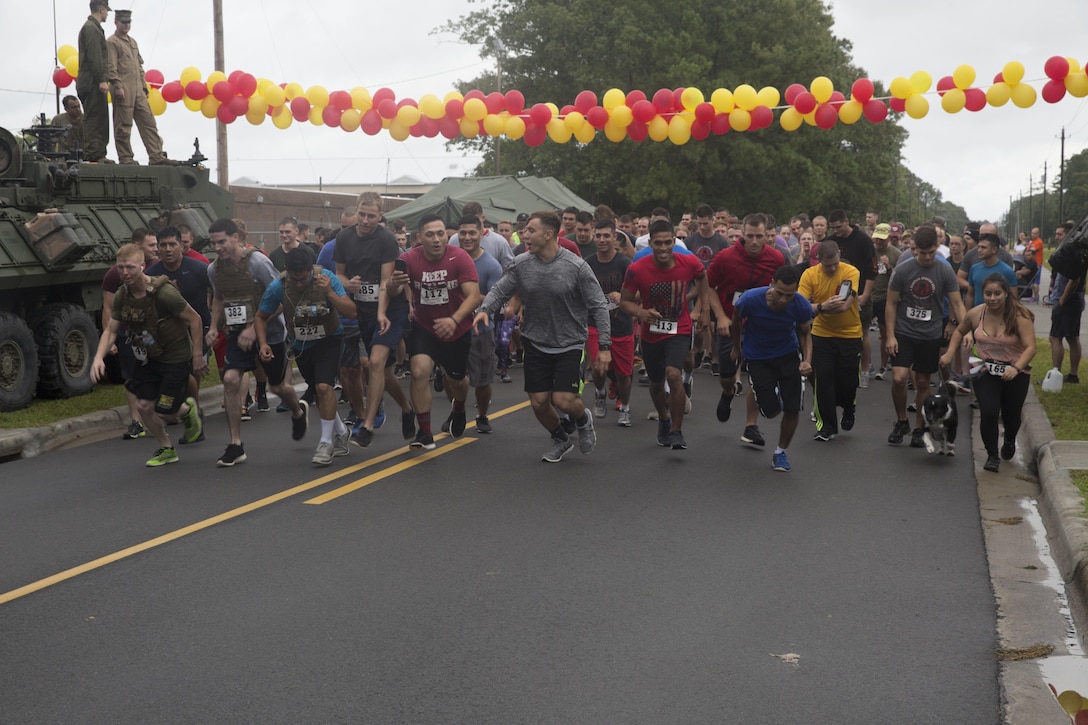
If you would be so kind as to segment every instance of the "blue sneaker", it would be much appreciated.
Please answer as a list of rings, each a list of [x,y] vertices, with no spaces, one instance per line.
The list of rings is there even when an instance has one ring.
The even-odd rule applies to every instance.
[[[374,430],[381,428],[386,420],[386,415],[384,409],[384,401],[380,404],[375,418],[374,425]]]
[[[781,451],[783,452],[774,453],[772,459],[772,466],[773,470],[781,472],[787,472],[791,471],[791,466],[787,458],[786,451]]]

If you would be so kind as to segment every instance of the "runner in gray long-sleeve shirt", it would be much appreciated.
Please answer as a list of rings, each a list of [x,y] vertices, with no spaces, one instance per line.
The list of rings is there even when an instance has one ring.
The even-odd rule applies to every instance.
[[[603,375],[611,361],[609,312],[606,299],[591,269],[584,261],[558,246],[559,217],[551,212],[533,213],[521,235],[527,246],[527,252],[519,255],[501,279],[492,287],[474,319],[474,325],[487,324],[513,294],[519,295],[524,305],[522,336],[526,344],[525,367],[525,388],[538,421],[552,434],[553,447],[542,456],[545,462],[559,462],[574,445],[560,423],[556,409],[565,413],[576,423],[580,450],[585,454],[591,453],[597,443],[592,421],[579,395],[581,388],[581,360],[588,333],[587,321],[591,318],[599,333],[600,353],[594,364]]]

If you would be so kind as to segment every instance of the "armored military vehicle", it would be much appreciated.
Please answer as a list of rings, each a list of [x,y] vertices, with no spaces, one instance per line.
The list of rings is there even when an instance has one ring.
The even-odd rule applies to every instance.
[[[99,338],[102,278],[114,262],[117,248],[130,240],[131,232],[138,227],[158,228],[183,223],[192,228],[197,249],[207,244],[207,228],[216,218],[233,216],[234,201],[230,193],[210,181],[197,144],[192,158],[178,166],[139,166],[80,162],[79,155],[56,151],[58,136],[67,130],[47,126],[43,116],[40,125],[25,129],[20,137],[0,127],[0,412],[27,407],[35,394],[45,397],[70,397],[91,391],[90,368]]]

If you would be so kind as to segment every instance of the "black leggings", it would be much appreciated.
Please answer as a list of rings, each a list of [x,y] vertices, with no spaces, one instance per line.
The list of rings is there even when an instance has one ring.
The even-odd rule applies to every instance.
[[[980,410],[980,433],[988,454],[994,456],[998,455],[998,423],[999,415],[1004,425],[1006,441],[1011,441],[1015,439],[1021,425],[1022,409],[1030,384],[1030,375],[1018,374],[1014,380],[1007,382],[996,376],[985,373],[972,383]]]

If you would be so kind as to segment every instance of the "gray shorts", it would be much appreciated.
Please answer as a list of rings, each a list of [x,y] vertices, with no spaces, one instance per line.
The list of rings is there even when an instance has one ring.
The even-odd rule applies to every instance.
[[[467,368],[470,385],[475,388],[484,387],[492,384],[494,379],[496,362],[494,328],[489,328],[472,337]]]

